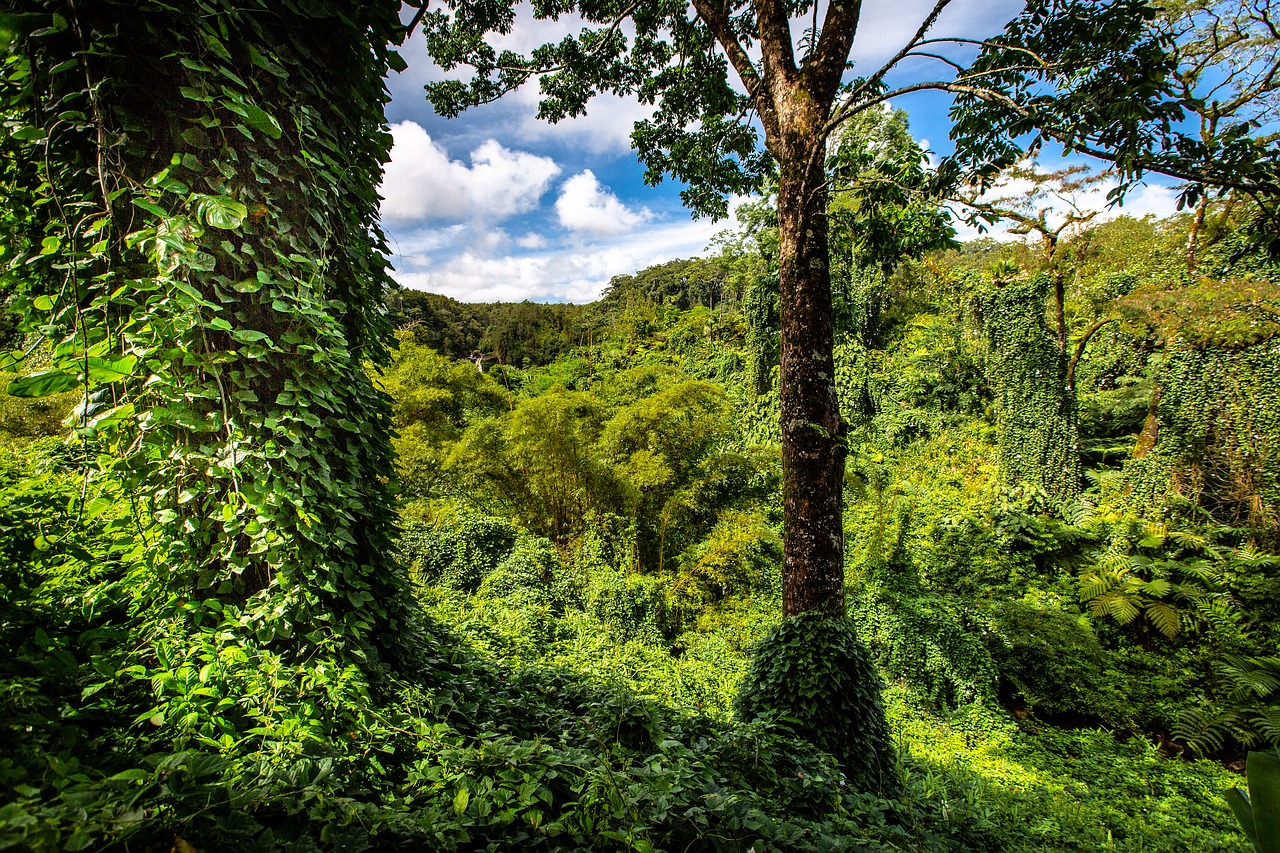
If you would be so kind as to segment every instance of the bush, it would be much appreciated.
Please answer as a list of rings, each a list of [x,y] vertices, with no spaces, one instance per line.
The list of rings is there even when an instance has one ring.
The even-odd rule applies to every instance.
[[[894,767],[895,756],[881,700],[881,682],[864,644],[859,640],[850,621],[807,612],[786,619],[755,648],[752,665],[734,705],[739,720],[775,719],[836,758],[856,790],[880,793],[894,793],[901,785]]]
[[[411,575],[419,582],[435,583],[470,592],[476,591],[485,577],[495,570],[517,541],[518,528],[504,519],[459,512],[443,513],[444,517],[406,523],[398,544],[404,562],[410,567]]]
[[[520,537],[514,546],[480,584],[478,593],[481,597],[496,598],[522,598],[531,603],[563,608],[567,596],[559,556],[549,540],[525,535]]]
[[[1087,617],[1071,615],[1063,611],[1044,609],[1019,602],[1001,602],[991,607],[991,629],[986,635],[987,645],[999,671],[1002,700],[1007,704],[1022,705],[1042,715],[1067,715],[1122,727],[1132,722],[1123,702],[1108,694],[1107,685],[1115,675],[1107,669],[1108,656],[1094,635]]]
[[[666,603],[665,584],[657,577],[613,571],[600,573],[592,578],[587,611],[606,626],[621,641],[639,637],[657,642],[675,635]]]
[[[855,599],[851,613],[872,653],[875,663],[888,679],[904,684],[929,707],[940,708],[976,701],[990,702],[995,700],[996,668],[976,629],[966,624],[973,618],[952,600],[939,596],[887,593],[873,588]]]

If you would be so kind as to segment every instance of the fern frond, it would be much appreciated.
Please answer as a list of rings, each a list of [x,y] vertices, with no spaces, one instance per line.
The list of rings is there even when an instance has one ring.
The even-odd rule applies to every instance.
[[[1097,560],[1097,564],[1098,568],[1104,571],[1120,574],[1127,573],[1130,569],[1128,554],[1114,550],[1108,550],[1100,555]]]
[[[1209,548],[1210,542],[1208,538],[1202,535],[1187,531],[1178,530],[1169,532],[1167,538],[1180,547],[1191,550],[1203,551]]]
[[[1231,555],[1232,561],[1251,569],[1280,567],[1280,556],[1267,554],[1259,551],[1251,544],[1247,544],[1233,551]]]
[[[1171,639],[1177,635],[1180,627],[1180,617],[1177,609],[1163,602],[1155,602],[1148,606],[1146,610],[1147,617],[1157,629],[1167,637]]]
[[[1141,612],[1127,597],[1116,595],[1106,599],[1106,611],[1116,619],[1119,624],[1126,625],[1133,621]]]
[[[1114,587],[1114,581],[1108,576],[1096,574],[1084,575],[1080,580],[1079,597],[1080,602],[1090,602],[1104,595]]]

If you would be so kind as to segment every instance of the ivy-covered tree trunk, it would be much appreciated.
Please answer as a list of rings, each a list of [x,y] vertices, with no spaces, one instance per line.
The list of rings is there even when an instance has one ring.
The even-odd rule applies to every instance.
[[[6,197],[31,199],[32,214],[12,209],[5,215],[7,279],[32,328],[54,340],[54,370],[15,384],[22,394],[83,387],[78,433],[131,488],[151,593],[146,616],[162,638],[176,625],[260,644],[286,660],[303,660],[319,649],[365,671],[396,655],[403,590],[390,553],[393,521],[389,406],[365,371],[385,357],[381,304],[386,275],[376,190],[390,145],[383,115],[388,42],[397,34],[399,4],[390,0],[353,4],[331,0],[201,0],[189,3],[25,0],[4,5],[15,40],[5,64],[4,110],[14,129],[3,143],[8,156],[39,167],[8,170]]]
[[[1056,285],[1053,274],[1046,274],[1000,287],[981,302],[986,333],[991,349],[991,373],[998,389],[999,448],[1002,471],[1009,482],[1030,484],[1058,502],[1068,502],[1079,496],[1082,475],[1079,447],[1078,407],[1065,351],[1060,347],[1057,335],[1045,322],[1045,302],[1048,291]]]

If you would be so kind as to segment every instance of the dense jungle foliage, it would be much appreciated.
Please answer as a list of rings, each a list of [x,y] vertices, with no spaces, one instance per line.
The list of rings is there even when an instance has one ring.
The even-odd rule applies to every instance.
[[[868,188],[923,180],[924,160],[900,117],[887,113],[853,135],[886,144],[832,149],[831,247],[844,504],[846,614],[804,612],[783,621],[778,192],[746,206],[712,258],[676,261],[616,279],[592,306],[472,305],[391,289],[377,212],[379,174],[388,154],[383,81],[406,34],[398,1],[268,0],[12,0],[0,12],[0,197],[0,649],[0,849],[838,851],[1249,850],[1223,791],[1238,784],[1246,750],[1280,744],[1280,290],[1260,211],[1241,195],[1201,195],[1194,212],[1169,220],[1081,221],[1048,252],[1031,242],[957,244],[937,204]],[[1258,831],[1270,831],[1264,777],[1250,775]],[[1238,133],[1222,150],[1258,154]]]
[[[120,645],[136,616],[134,521],[124,483],[82,476],[83,443],[58,440],[78,395],[4,402],[3,417],[6,639],[19,653],[3,663],[6,728],[15,735],[1,766],[14,797],[0,814],[5,845],[74,848],[113,840],[215,849],[242,844],[397,848],[426,840],[445,849],[504,849],[512,844],[587,849],[1248,850],[1222,798],[1246,749],[1279,741],[1280,474],[1280,292],[1265,256],[1242,253],[1231,209],[1219,208],[1201,261],[1223,277],[1186,275],[1186,220],[1118,219],[1083,229],[1066,243],[1071,351],[1101,319],[1074,368],[1076,399],[1063,398],[1065,359],[1053,336],[1052,297],[1035,245],[981,240],[844,282],[837,374],[852,431],[847,516],[850,613],[865,644],[808,662],[814,679],[841,682],[844,667],[865,667],[883,679],[890,753],[860,754],[867,737],[839,730],[813,748],[789,734],[792,719],[829,711],[768,693],[769,672],[748,673],[760,643],[805,648],[804,638],[778,631],[779,489],[775,393],[756,376],[777,326],[769,304],[769,239],[729,234],[716,257],[674,262],[613,280],[604,300],[585,306],[472,306],[398,292],[399,346],[379,381],[392,397],[401,504],[397,547],[423,615],[415,630],[431,676],[370,695],[352,673],[258,658],[240,689],[262,723],[241,741],[197,731],[181,750],[156,731],[178,696],[197,695],[237,658],[205,655],[150,685]],[[317,690],[356,708],[343,734],[326,732],[292,709]],[[444,355],[420,336],[490,324]],[[894,780],[880,795],[859,793],[855,771]],[[1083,476],[1064,485],[1059,462],[1074,446]]]

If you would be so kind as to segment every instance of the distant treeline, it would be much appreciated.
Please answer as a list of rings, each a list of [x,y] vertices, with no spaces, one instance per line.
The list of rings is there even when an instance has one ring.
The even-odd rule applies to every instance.
[[[522,367],[544,366],[574,347],[588,345],[636,304],[663,306],[682,311],[701,306],[712,308],[741,303],[744,285],[729,264],[718,258],[673,260],[630,275],[614,276],[599,302],[582,305],[563,303],[464,303],[442,295],[407,289],[396,290],[388,296],[388,310],[395,328],[410,332],[414,343],[432,348],[445,357]]]

